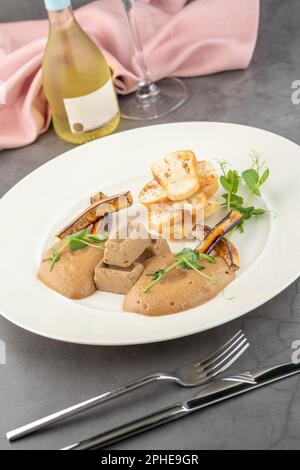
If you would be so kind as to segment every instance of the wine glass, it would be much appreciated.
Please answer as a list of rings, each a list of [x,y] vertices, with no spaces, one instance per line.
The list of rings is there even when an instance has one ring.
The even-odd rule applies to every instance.
[[[135,0],[121,0],[125,10],[128,21],[130,33],[134,51],[134,55],[138,66],[141,72],[142,78],[137,85],[137,91],[123,97],[120,102],[122,117],[126,119],[137,120],[151,120],[156,119],[169,113],[183,104],[187,99],[189,95],[188,91],[182,80],[174,77],[165,78],[156,83],[152,81],[144,58],[144,54],[138,30],[135,14]]]

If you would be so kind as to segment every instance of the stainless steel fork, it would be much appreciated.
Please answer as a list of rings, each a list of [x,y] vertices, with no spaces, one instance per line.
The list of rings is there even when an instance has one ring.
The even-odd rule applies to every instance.
[[[244,333],[241,330],[226,343],[212,354],[201,361],[197,361],[185,366],[178,368],[173,373],[165,372],[159,372],[149,375],[88,400],[77,404],[21,427],[7,433],[6,436],[9,441],[13,441],[31,434],[58,422],[87,410],[128,392],[157,380],[172,381],[183,387],[193,387],[205,384],[214,379],[215,377],[223,372],[239,358],[250,345]]]

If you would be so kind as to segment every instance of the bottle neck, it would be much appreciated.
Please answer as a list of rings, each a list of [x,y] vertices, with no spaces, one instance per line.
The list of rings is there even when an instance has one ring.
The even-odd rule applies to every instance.
[[[63,29],[66,29],[70,27],[75,20],[75,19],[72,7],[71,6],[62,10],[56,11],[48,11],[48,15],[51,29],[52,28]]]

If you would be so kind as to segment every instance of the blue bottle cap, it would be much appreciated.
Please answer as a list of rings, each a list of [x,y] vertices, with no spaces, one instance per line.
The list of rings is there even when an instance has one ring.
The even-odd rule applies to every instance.
[[[47,10],[52,11],[57,11],[62,10],[70,6],[71,4],[71,0],[44,0],[45,6]]]

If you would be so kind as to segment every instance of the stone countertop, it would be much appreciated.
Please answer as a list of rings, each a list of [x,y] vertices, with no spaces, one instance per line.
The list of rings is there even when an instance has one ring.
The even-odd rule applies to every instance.
[[[291,360],[293,342],[300,339],[300,281],[298,280],[269,302],[236,321],[203,333],[163,343],[122,347],[90,347],[57,342],[36,336],[17,327],[0,316],[0,339],[6,342],[7,364],[0,366],[0,449],[56,449],[141,416],[175,401],[192,396],[195,392],[170,385],[155,384],[72,419],[35,436],[10,444],[4,439],[7,431],[59,409],[101,393],[130,380],[160,369],[172,370],[178,363],[183,364],[208,353],[242,327],[252,343],[250,351],[238,363],[239,370]],[[258,43],[252,64],[248,70],[222,73],[207,77],[193,78],[185,80],[191,94],[189,101],[179,109],[157,123],[193,120],[225,121],[245,124],[266,129],[284,136],[300,144],[300,107],[291,103],[292,82],[300,78],[299,46],[300,34],[298,22],[300,7],[298,0],[263,0],[262,16]],[[186,418],[118,444],[116,449],[300,449],[300,379],[294,377],[195,414]],[[59,140],[51,130],[27,148],[0,152],[0,196],[31,171],[73,146]],[[147,124],[122,121],[119,131]]]

